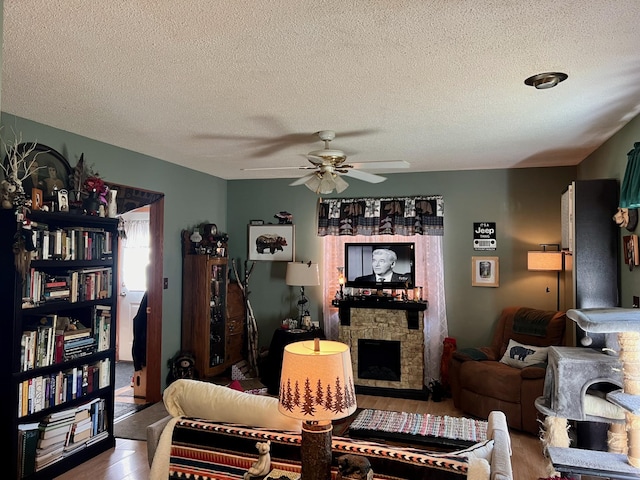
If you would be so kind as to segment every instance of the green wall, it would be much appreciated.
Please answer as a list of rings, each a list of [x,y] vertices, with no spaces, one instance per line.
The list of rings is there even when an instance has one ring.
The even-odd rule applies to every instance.
[[[182,268],[180,234],[182,229],[207,221],[216,222],[222,232],[226,227],[226,213],[227,181],[154,158],[10,115],[2,112],[2,140],[11,142],[11,132],[21,133],[23,142],[36,142],[49,146],[64,155],[73,168],[83,152],[86,165],[93,165],[105,180],[164,193],[165,200],[163,277],[169,278],[168,289],[163,291],[163,329],[162,354],[163,382],[166,377],[167,360],[180,349],[181,321],[181,284]]]
[[[634,143],[640,142],[640,116],[637,116],[581,163],[578,169],[578,178],[583,179],[606,178],[617,178],[621,186],[623,180],[628,158],[627,153],[634,148]],[[623,261],[623,249],[620,247],[621,281],[621,307],[631,308],[633,295],[640,296],[640,268],[636,267],[632,273]],[[627,235],[632,233],[622,228],[621,235]],[[640,230],[639,227],[633,233],[638,234]]]
[[[560,197],[565,188],[577,176],[575,167],[439,172],[387,175],[388,180],[381,185],[373,185],[349,178],[350,186],[341,197],[437,194],[443,195],[445,204],[445,232],[444,241],[446,301],[450,335],[457,338],[459,346],[478,345],[489,340],[498,314],[504,306],[523,305],[547,309],[556,309],[556,277],[554,273],[529,272],[526,268],[527,250],[540,249],[539,243],[560,243]],[[234,180],[228,182],[228,221],[232,256],[241,251],[241,262],[246,258],[247,240],[247,225],[252,218],[277,223],[272,215],[282,210],[292,213],[296,234],[295,248],[296,260],[311,260],[320,262],[322,258],[322,240],[315,235],[317,196],[303,186],[289,188],[290,179],[273,180]],[[273,331],[285,317],[295,311],[296,290],[284,285],[285,264],[281,262],[256,262],[250,280],[251,301],[259,327],[261,345],[268,345]],[[500,256],[500,288],[471,287],[471,258],[475,255]],[[473,252],[473,221],[496,221],[498,249],[494,252]],[[323,287],[307,287],[306,291],[311,300],[313,318],[321,318],[320,301]]]
[[[393,195],[442,194],[445,202],[445,286],[450,335],[457,338],[459,347],[482,344],[489,340],[499,311],[507,305],[523,305],[548,309],[556,308],[556,278],[553,273],[529,272],[526,268],[526,251],[539,248],[538,243],[560,243],[560,195],[571,181],[577,178],[622,178],[626,164],[627,153],[640,138],[640,119],[636,118],[577,167],[459,171],[388,175],[388,181],[375,186],[350,178],[350,188],[341,195],[349,197]],[[164,276],[169,279],[169,288],[164,291],[162,359],[163,381],[166,375],[166,361],[180,348],[181,262],[180,232],[184,228],[206,221],[214,222],[230,235],[229,253],[242,272],[247,254],[247,225],[252,218],[277,223],[273,215],[285,209],[294,215],[296,260],[322,261],[322,240],[315,235],[317,196],[303,186],[288,187],[292,179],[226,181],[147,156],[3,113],[3,139],[11,130],[22,133],[23,141],[38,141],[63,153],[73,166],[81,154],[108,180],[165,193]],[[283,318],[295,313],[296,291],[284,284],[285,262],[256,262],[249,281],[250,297],[259,327],[261,345],[268,346],[273,331]],[[495,255],[500,257],[500,288],[471,287],[470,258],[475,255]],[[472,225],[479,221],[497,222],[498,249],[494,252],[474,252],[472,245]],[[622,306],[631,306],[631,294],[640,294],[640,271],[630,272],[622,268]],[[313,318],[320,318],[321,287],[309,287],[307,292],[311,300]]]

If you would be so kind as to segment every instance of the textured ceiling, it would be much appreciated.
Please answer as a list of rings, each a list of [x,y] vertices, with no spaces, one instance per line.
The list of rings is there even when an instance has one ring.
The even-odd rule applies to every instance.
[[[370,1],[194,0],[183,2],[164,0],[4,0],[2,111],[228,179],[301,177],[305,172],[296,169],[242,170],[252,168],[309,165],[303,154],[324,146],[312,133],[326,128],[337,132],[331,147],[344,150],[353,162],[407,160],[415,172],[444,170],[576,165],[640,112],[640,1],[636,0],[504,0]],[[570,78],[554,88],[540,91],[523,84],[526,77],[545,71],[564,71]]]

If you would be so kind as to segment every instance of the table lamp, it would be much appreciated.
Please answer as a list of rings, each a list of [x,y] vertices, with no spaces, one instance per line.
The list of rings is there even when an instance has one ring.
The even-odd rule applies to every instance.
[[[281,373],[278,410],[284,415],[302,420],[301,459],[301,480],[331,480],[332,445],[332,420],[347,417],[356,411],[356,400],[351,359],[349,347],[344,343],[325,340],[321,340],[317,339],[292,343],[285,346]]]
[[[318,264],[310,262],[290,262],[287,264],[286,277],[286,284],[290,286],[300,286],[300,298],[298,302],[299,313],[298,324],[302,326],[302,321],[305,311],[309,308],[304,306],[309,302],[305,295],[305,286],[315,286],[320,285],[319,271]]]

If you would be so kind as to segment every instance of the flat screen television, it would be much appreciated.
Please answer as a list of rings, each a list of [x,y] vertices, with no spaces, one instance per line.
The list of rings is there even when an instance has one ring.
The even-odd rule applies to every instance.
[[[345,243],[345,285],[348,287],[374,290],[414,288],[415,282],[415,243],[401,242],[378,243]],[[393,275],[387,275],[387,279],[383,280],[374,271],[381,272],[384,268],[384,264],[390,262],[384,258],[391,259]]]

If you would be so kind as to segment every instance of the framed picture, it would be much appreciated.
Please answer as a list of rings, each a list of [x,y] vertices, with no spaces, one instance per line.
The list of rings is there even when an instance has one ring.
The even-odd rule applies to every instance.
[[[62,189],[57,191],[58,210],[61,212],[69,212],[69,205],[68,192],[66,189]]]
[[[41,210],[44,202],[43,201],[43,191],[40,189],[36,188],[32,188],[31,190],[32,194],[32,210]]]
[[[250,220],[250,225],[264,225],[264,221],[260,219],[252,219],[254,220]]]
[[[294,260],[294,225],[248,225],[248,259],[255,261],[285,261],[290,262]]]
[[[499,287],[499,257],[489,256],[474,256],[472,259],[472,286],[489,287]]]
[[[629,266],[629,270],[633,271],[634,266],[640,266],[640,256],[638,236],[634,234],[633,235],[623,236],[623,243],[624,259],[625,263]]]
[[[51,198],[55,190],[69,190],[69,180],[72,170],[66,158],[53,149],[45,145],[36,143],[22,143],[16,146],[19,155],[28,152],[24,158],[23,170],[18,172],[19,176],[24,175],[24,169],[33,162],[36,169],[33,173],[23,180],[22,184],[25,192],[29,192],[34,188],[42,190],[45,199],[58,202],[58,198]],[[4,162],[5,168],[9,163],[9,157],[5,156]],[[12,155],[13,151],[8,154]]]

